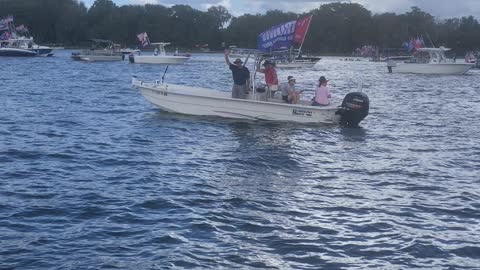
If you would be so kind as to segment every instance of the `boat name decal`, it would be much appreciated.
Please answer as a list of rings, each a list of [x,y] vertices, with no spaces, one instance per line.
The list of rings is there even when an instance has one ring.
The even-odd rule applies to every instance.
[[[298,115],[311,117],[313,114],[313,112],[309,110],[305,109],[295,108],[292,110],[292,114],[294,115]]]
[[[167,96],[168,94],[168,92],[156,90],[154,92],[159,95]]]

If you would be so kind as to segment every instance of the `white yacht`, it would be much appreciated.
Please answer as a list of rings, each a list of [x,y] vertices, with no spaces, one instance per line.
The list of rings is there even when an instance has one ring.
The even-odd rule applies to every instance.
[[[444,74],[459,75],[464,74],[469,70],[474,67],[474,64],[461,62],[457,62],[453,59],[450,59],[445,56],[445,52],[451,50],[448,48],[441,47],[437,48],[419,48],[410,60],[403,62],[389,61],[387,64],[388,71],[391,73],[404,73],[427,74]]]
[[[150,64],[169,64],[167,65],[176,64],[184,64],[191,57],[183,55],[167,55],[165,47],[171,43],[160,42],[158,43],[150,43],[155,46],[154,54],[145,54],[139,50],[136,50],[129,55],[129,59],[131,63]]]

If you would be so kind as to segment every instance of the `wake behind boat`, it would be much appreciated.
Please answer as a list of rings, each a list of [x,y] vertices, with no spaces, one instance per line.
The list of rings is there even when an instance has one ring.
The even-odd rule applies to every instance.
[[[133,76],[132,81],[132,87],[138,89],[147,100],[164,111],[182,114],[204,116],[215,116],[238,119],[295,122],[304,123],[342,124],[351,127],[355,127],[368,115],[369,107],[369,102],[368,98],[365,94],[358,92],[348,93],[340,106],[331,105],[323,107],[311,106],[310,102],[304,101],[300,104],[287,104],[283,100],[279,99],[258,100],[254,92],[248,95],[247,99],[240,99],[232,98],[230,92],[182,85],[161,83],[160,81],[142,81]]]

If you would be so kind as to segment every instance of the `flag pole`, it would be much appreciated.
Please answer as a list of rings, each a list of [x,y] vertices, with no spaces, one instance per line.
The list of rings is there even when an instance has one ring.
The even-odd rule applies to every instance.
[[[432,41],[428,33],[426,32],[425,32],[427,36],[433,47],[434,49],[435,47],[435,46]]]

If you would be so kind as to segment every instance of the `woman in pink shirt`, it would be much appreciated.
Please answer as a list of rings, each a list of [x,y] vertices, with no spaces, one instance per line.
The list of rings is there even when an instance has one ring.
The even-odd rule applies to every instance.
[[[330,104],[329,98],[331,98],[331,95],[327,87],[327,84],[328,80],[323,76],[321,76],[319,80],[319,84],[316,88],[315,93],[315,97],[312,104],[314,106],[326,106]]]

